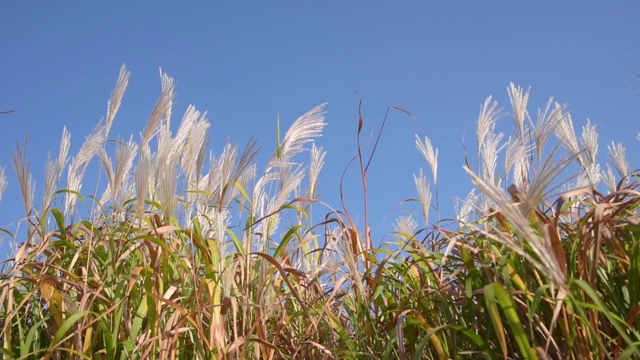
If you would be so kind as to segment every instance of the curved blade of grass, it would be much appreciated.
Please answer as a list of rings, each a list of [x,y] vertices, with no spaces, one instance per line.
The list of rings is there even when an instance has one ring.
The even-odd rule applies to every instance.
[[[511,298],[500,284],[494,283],[493,285],[496,299],[500,305],[511,328],[514,337],[524,359],[537,359],[537,356],[531,346],[523,326],[515,309],[515,305],[512,298]]]
[[[465,336],[474,344],[479,348],[484,350],[487,357],[492,360],[495,360],[496,358],[493,352],[489,351],[487,344],[484,338],[483,338],[471,329],[468,327],[461,325],[450,325],[450,328],[455,330],[459,332]]]
[[[438,355],[438,359],[442,360],[447,359],[447,357],[442,347],[439,343],[439,339],[434,336],[436,332],[448,326],[446,325],[442,325],[435,328],[430,329],[420,342],[419,342],[417,347],[412,358],[414,360],[418,360],[423,358],[423,351],[428,341],[431,341],[432,345],[435,345],[436,340],[438,343],[435,348]]]
[[[67,319],[64,322],[56,332],[51,342],[50,350],[52,350],[63,338],[66,334],[75,324],[77,322],[81,319],[89,314],[92,314],[92,312],[88,310],[83,311],[79,312],[72,315]]]
[[[302,228],[302,225],[296,225],[291,227],[283,237],[280,243],[273,256],[274,258],[278,258],[282,252],[286,249],[286,247],[291,240],[294,234],[301,228]]]
[[[604,315],[609,321],[611,325],[615,328],[619,336],[628,344],[632,345],[637,353],[640,353],[640,347],[629,337],[629,333],[634,334],[636,339],[640,339],[640,334],[634,329],[630,328],[625,324],[624,320],[617,316],[609,310],[599,297],[587,282],[579,279],[574,279],[571,283],[576,285],[586,293],[590,297],[594,304],[590,307]],[[582,304],[582,307],[587,307],[586,304]],[[582,311],[581,306],[577,307]],[[578,303],[574,301],[574,303]]]
[[[308,310],[305,304],[300,297],[295,288],[291,283],[285,271],[277,260],[267,254],[259,252],[255,252],[251,255],[257,255],[262,257],[274,265],[280,273],[283,279],[289,288],[291,293],[300,304],[305,312],[308,313]]]
[[[54,217],[59,230],[61,235],[61,240],[66,240],[67,235],[64,224],[64,216],[58,209],[54,208],[53,207],[50,211]]]
[[[638,348],[640,347],[640,342],[636,342],[628,345],[630,346],[624,351],[622,353],[618,359],[618,360],[622,360],[633,359],[637,358],[640,356],[640,352],[638,352]]]
[[[7,356],[8,359],[13,359],[17,357],[15,353],[12,352],[8,349],[4,348],[0,348],[0,353],[1,353]]]
[[[29,355],[29,351],[32,346],[34,338],[38,329],[45,321],[49,319],[49,317],[45,317],[34,324],[30,329],[24,341],[21,341],[20,346],[20,355],[25,358]]]
[[[503,326],[501,320],[496,300],[496,283],[492,283],[484,287],[484,295],[486,304],[494,330],[500,344],[502,353],[504,358],[506,359],[508,355],[508,350]]]
[[[631,245],[631,255],[629,258],[630,262],[628,274],[628,281],[630,301],[631,304],[636,304],[640,302],[640,226],[629,226],[629,230],[633,235],[633,239]]]

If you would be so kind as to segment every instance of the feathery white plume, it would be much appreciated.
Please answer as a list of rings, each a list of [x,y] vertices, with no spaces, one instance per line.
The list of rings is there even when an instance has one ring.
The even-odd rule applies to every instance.
[[[554,132],[559,125],[561,125],[567,115],[564,112],[564,106],[557,103],[553,103],[553,98],[550,98],[544,111],[545,112],[538,112],[537,124],[534,130],[537,157],[538,161],[541,161],[542,155],[542,151],[548,139]],[[573,133],[573,141],[577,143],[575,140],[575,133]],[[550,111],[552,103],[554,104],[554,108]],[[573,126],[570,130],[573,131]]]
[[[415,143],[417,148],[426,160],[432,172],[434,183],[434,185],[437,185],[438,157],[438,149],[434,149],[429,138],[425,137],[423,142],[418,135],[415,135],[416,138]]]
[[[130,72],[127,70],[125,65],[123,64],[121,68],[114,92],[113,92],[112,96],[108,102],[106,122],[105,123],[105,127],[107,134],[108,134],[114,119],[120,107],[123,96],[127,87],[130,76]]]
[[[25,148],[21,149],[19,145],[16,145],[16,153],[12,154],[13,164],[17,175],[26,215],[29,216],[33,210],[33,194],[35,186],[30,170],[30,164],[27,162],[25,153],[26,149],[26,140],[25,142]]]
[[[590,120],[587,120],[587,124],[583,128],[581,139],[581,143],[585,151],[582,157],[585,164],[595,164],[598,150],[598,142],[599,136],[598,132],[594,126],[590,122]]]
[[[620,175],[620,176],[624,177],[628,176],[629,172],[629,167],[626,159],[625,150],[624,146],[620,143],[616,143],[612,142],[612,143],[608,148],[608,156],[614,167]]]
[[[45,184],[42,208],[43,210],[48,209],[54,194],[57,189],[60,177],[65,166],[66,166],[68,153],[70,145],[70,134],[64,126],[60,146],[58,159],[56,161],[52,161],[49,153],[49,158],[45,166]]]
[[[397,241],[402,242],[406,241],[414,236],[416,229],[418,225],[417,221],[410,215],[406,216],[402,216],[397,219],[394,228],[397,240]]]
[[[173,80],[165,74],[161,72],[162,92],[149,118],[146,126],[141,136],[141,140],[140,147],[145,153],[149,154],[150,151],[149,146],[149,142],[156,133],[160,125],[163,118],[166,119],[165,125],[168,129],[169,124],[174,93]]]
[[[579,155],[580,151],[572,120],[570,114],[567,114],[563,119],[558,126],[555,131],[556,135],[561,141],[562,145],[573,155]]]
[[[490,182],[485,181],[476,175],[469,168],[463,167],[471,177],[474,184],[483,194],[491,199],[498,207],[502,213],[509,221],[521,240],[527,241],[538,257],[539,261],[527,256],[522,249],[522,245],[515,242],[514,238],[507,236],[501,231],[497,231],[493,233],[486,232],[487,235],[509,246],[510,249],[528,257],[532,264],[545,274],[554,284],[563,286],[566,280],[561,267],[550,245],[545,243],[543,239],[537,235],[527,219],[528,213],[524,212],[518,205],[513,203],[502,190]]]
[[[8,183],[6,178],[5,171],[4,167],[0,167],[0,200],[2,199],[2,195],[3,195],[7,187]]]
[[[285,135],[283,140],[279,145],[278,151],[272,156],[267,167],[267,171],[277,165],[287,165],[292,157],[303,150],[303,144],[311,142],[313,138],[321,136],[323,128],[326,124],[324,120],[324,109],[325,103],[312,109],[303,115],[294,122]]]
[[[612,169],[610,165],[606,163],[606,169],[602,174],[602,178],[610,194],[617,191],[617,181]]]
[[[530,88],[525,93],[522,87],[516,87],[513,83],[509,83],[508,92],[511,104],[514,111],[513,117],[513,121],[516,127],[516,135],[519,140],[524,140],[525,136],[525,129],[524,127],[525,119],[528,118],[527,107],[528,102],[529,98]]]
[[[494,130],[496,121],[503,115],[501,113],[502,109],[497,109],[498,103],[496,102],[491,103],[493,97],[489,96],[485,101],[480,110],[480,114],[477,123],[477,151],[480,152],[480,149],[485,140],[485,137]]]
[[[316,194],[316,190],[318,177],[321,170],[323,166],[326,153],[321,146],[318,148],[315,144],[312,144],[310,161],[309,174],[309,187],[308,196],[313,198]]]
[[[475,189],[472,189],[464,200],[460,201],[459,199],[456,203],[456,218],[459,224],[463,226],[469,223],[473,220],[471,217],[474,213],[474,209],[478,206],[478,196],[475,192]]]
[[[498,154],[501,149],[499,145],[503,137],[503,133],[494,134],[493,132],[489,132],[486,136],[481,147],[480,152],[481,154],[483,167],[482,168],[482,176],[485,181],[494,181],[496,174],[496,170],[497,164]]]
[[[420,203],[423,212],[423,216],[426,224],[428,225],[430,205],[431,205],[431,197],[430,186],[427,180],[425,175],[423,173],[422,168],[420,168],[419,176],[414,174],[414,182],[417,190]]]

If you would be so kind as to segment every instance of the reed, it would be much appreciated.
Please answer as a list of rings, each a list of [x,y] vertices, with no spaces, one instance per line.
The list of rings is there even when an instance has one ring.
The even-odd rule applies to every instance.
[[[515,359],[631,359],[640,357],[640,239],[638,173],[630,170],[622,144],[607,146],[610,163],[603,167],[597,162],[598,132],[589,122],[578,137],[565,107],[550,100],[534,122],[528,110],[529,92],[511,84],[508,88],[515,132],[508,138],[496,131],[496,122],[505,114],[490,97],[481,108],[478,123],[476,170],[467,158],[465,168],[476,188],[459,204],[454,226],[430,225],[432,191],[438,191],[438,151],[428,138],[416,137],[416,148],[424,157],[433,178],[432,184],[418,164],[414,178],[421,214],[399,217],[389,241],[376,244],[367,226],[358,228],[347,210],[335,210],[317,198],[317,179],[326,153],[313,142],[326,126],[322,104],[299,117],[279,140],[264,169],[256,163],[259,148],[253,139],[242,149],[228,143],[220,154],[207,154],[209,124],[204,114],[189,106],[174,135],[170,129],[174,91],[173,79],[161,72],[162,92],[139,139],[110,141],[109,133],[128,84],[129,72],[122,67],[104,122],[96,127],[73,158],[68,157],[71,134],[64,129],[58,158],[47,160],[41,207],[33,206],[36,194],[24,147],[18,147],[13,159],[24,201],[26,231],[14,232],[15,252],[2,271],[0,281],[0,350],[6,359],[437,359],[460,358]],[[97,163],[106,187],[88,190],[84,175],[91,162]],[[372,156],[366,159],[357,139],[357,157],[366,199],[366,174]],[[0,170],[0,195],[6,188],[4,170]],[[300,161],[309,152],[308,168]],[[575,171],[568,187],[564,179]],[[60,184],[66,169],[66,184]]]

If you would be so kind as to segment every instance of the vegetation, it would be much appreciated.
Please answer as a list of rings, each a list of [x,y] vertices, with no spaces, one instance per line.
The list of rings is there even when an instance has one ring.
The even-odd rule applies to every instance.
[[[621,178],[617,180],[610,164],[602,170],[597,162],[598,132],[588,123],[578,140],[566,108],[551,101],[533,122],[527,110],[529,92],[510,84],[508,89],[513,111],[514,135],[505,140],[494,125],[502,114],[490,97],[483,105],[478,119],[476,171],[468,158],[465,166],[476,188],[460,206],[453,226],[429,225],[432,186],[437,190],[438,153],[428,139],[416,138],[417,148],[424,156],[433,178],[431,184],[422,170],[414,177],[422,213],[399,218],[391,241],[375,245],[365,217],[360,229],[347,211],[329,210],[316,197],[316,182],[326,153],[312,143],[325,126],[322,105],[301,116],[282,137],[263,171],[256,166],[257,146],[253,140],[242,151],[228,143],[220,155],[206,159],[208,122],[202,114],[189,106],[175,135],[169,131],[174,87],[172,79],[162,73],[162,93],[138,142],[117,140],[112,154],[106,149],[114,143],[107,138],[130,76],[123,66],[103,123],[87,138],[76,156],[68,161],[70,134],[64,129],[58,159],[47,161],[41,207],[34,207],[34,187],[23,147],[13,157],[26,212],[23,230],[12,235],[17,246],[0,279],[0,332],[3,357],[9,359],[443,359],[453,358],[504,359],[640,359],[640,198],[636,173],[629,171],[622,144],[608,146],[610,162]],[[104,191],[87,195],[81,185],[91,159],[98,159]],[[370,158],[364,156],[358,139],[355,166],[360,168],[366,198],[366,173]],[[298,160],[304,148],[310,150],[309,166],[303,168]],[[574,169],[577,174],[570,182],[560,180]],[[553,138],[559,138],[558,145],[544,147]],[[66,186],[58,186],[66,168]],[[3,171],[0,189],[6,189]]]

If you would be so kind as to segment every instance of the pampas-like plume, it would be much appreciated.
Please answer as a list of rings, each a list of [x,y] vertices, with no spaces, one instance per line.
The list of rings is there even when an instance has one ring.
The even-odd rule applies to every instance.
[[[438,157],[438,149],[434,149],[429,138],[425,137],[423,142],[417,134],[415,142],[417,148],[426,160],[432,172],[433,177],[434,185],[437,185]]]
[[[606,165],[606,169],[602,174],[602,179],[604,182],[610,194],[617,190],[617,183],[615,175],[610,165],[608,164]]]
[[[204,166],[204,160],[208,143],[208,132],[209,124],[206,119],[204,114],[200,119],[194,123],[185,142],[185,148],[180,159],[180,167],[184,175],[186,182],[187,192],[186,197],[187,207],[185,215],[187,225],[191,227],[191,213],[194,207],[197,203],[199,196],[201,195],[191,190],[199,190],[200,186],[200,181],[203,175],[202,170]]]
[[[233,187],[231,186],[227,188],[225,187],[233,182],[233,176],[234,168],[238,154],[237,146],[228,143],[227,142],[219,159],[211,164],[208,178],[207,191],[215,196],[216,205],[220,210],[228,205],[231,199],[230,192]]]
[[[256,219],[263,217],[266,213],[266,207],[265,209],[267,198],[266,187],[269,183],[278,179],[279,176],[280,175],[274,172],[270,172],[265,174],[257,180],[253,188],[253,191],[251,205],[251,216]]]
[[[471,217],[473,214],[475,209],[477,208],[478,196],[475,192],[475,189],[472,189],[464,200],[460,201],[459,198],[456,204],[456,219],[461,226],[464,226],[472,221]]]
[[[25,139],[25,145],[23,149],[20,148],[19,144],[16,145],[16,153],[12,154],[13,164],[17,175],[22,197],[26,216],[29,217],[33,209],[33,194],[35,186],[35,183],[30,172],[30,165],[27,161],[25,152],[26,150],[27,142]]]
[[[599,166],[595,163],[598,147],[598,133],[594,126],[588,121],[582,132],[581,139],[581,144],[584,150],[581,150],[578,144],[571,117],[568,113],[563,118],[556,130],[556,134],[561,141],[562,145],[576,158],[582,169],[577,185],[586,186],[595,188],[601,179]]]
[[[321,136],[323,128],[326,124],[324,117],[324,108],[326,104],[322,104],[307,112],[296,120],[289,129],[281,143],[278,146],[278,150],[271,158],[267,166],[267,171],[278,165],[288,165],[291,158],[303,150],[303,145],[312,141],[313,138]]]
[[[601,181],[601,170],[599,164],[593,163],[586,168],[581,171],[578,177],[576,184],[576,188],[581,188],[586,187],[594,189],[597,188],[598,183]]]
[[[591,125],[590,120],[587,120],[587,124],[583,128],[581,139],[581,143],[585,151],[582,158],[588,164],[593,164],[596,162],[596,158],[598,150],[598,144],[599,134],[595,127],[596,126]]]
[[[136,213],[138,216],[142,215],[142,210],[143,212],[145,202],[148,196],[150,181],[150,177],[152,173],[152,163],[148,156],[142,153],[137,162],[136,167],[134,172],[135,180],[135,188],[137,200],[138,203]]]
[[[166,125],[168,125],[173,100],[174,92],[173,79],[169,77],[161,72],[162,92],[148,120],[147,124],[143,133],[142,132],[140,147],[142,151],[148,154],[150,153],[149,146],[149,142],[156,133],[162,119],[166,118]]]
[[[173,105],[174,87],[174,79],[170,77],[165,73],[163,73],[161,67],[159,70],[161,81],[162,94],[169,93],[172,95],[168,97],[168,105],[165,110],[163,115],[165,122],[166,127],[168,128],[170,127],[170,123]]]
[[[192,131],[194,126],[199,119],[202,120],[200,117],[200,112],[196,110],[194,106],[190,105],[187,109],[184,115],[177,132],[174,138],[173,138],[169,156],[174,157],[178,157],[183,154],[183,151],[186,146],[187,140]],[[169,129],[168,123],[165,128]]]
[[[130,76],[130,72],[127,70],[125,65],[123,64],[121,68],[114,92],[113,92],[112,96],[108,102],[106,122],[106,132],[108,133],[116,114],[120,107],[122,98],[124,94],[127,87]]]
[[[522,87],[516,87],[513,83],[509,83],[508,92],[511,104],[514,111],[513,117],[513,121],[515,125],[516,129],[516,135],[519,140],[524,141],[525,135],[525,119],[528,118],[527,106],[530,92],[530,87],[525,93]]]
[[[497,108],[498,104],[497,102],[492,102],[492,98],[493,97],[489,96],[481,107],[480,114],[477,123],[477,152],[480,153],[481,146],[484,143],[486,135],[492,132],[495,127],[495,123],[502,115],[501,113],[502,109]]]
[[[118,184],[112,188],[122,189],[127,182],[126,180],[133,163],[133,161],[137,153],[138,147],[131,137],[128,143],[118,142],[116,152],[114,176],[114,181]],[[118,194],[117,190],[114,195]]]
[[[552,98],[550,98],[544,111],[545,112],[538,112],[537,124],[534,131],[538,162],[540,162],[542,157],[542,150],[548,139],[555,131],[555,130],[562,122],[566,116],[564,113],[564,106],[557,103],[554,103]],[[550,111],[553,102],[554,105],[554,109]],[[573,140],[575,143],[575,133],[573,133]]]
[[[99,149],[103,147],[106,139],[106,130],[104,125],[98,125],[90,135],[86,138],[77,155],[73,159],[68,169],[67,190],[74,192],[79,192],[81,189],[82,182],[87,165],[90,161],[99,151]],[[65,214],[70,217],[73,214],[77,200],[76,194],[67,192],[65,198]]]
[[[496,170],[497,164],[498,154],[502,147],[498,147],[503,137],[502,133],[495,134],[492,132],[488,132],[483,142],[480,150],[482,159],[482,175],[484,180],[489,182],[495,180]]]
[[[157,133],[157,150],[153,157],[154,161],[154,170],[156,174],[160,171],[159,166],[164,163],[166,163],[177,160],[177,157],[172,157],[173,141],[171,134],[171,132],[167,126],[164,123],[159,129]]]
[[[68,130],[64,126],[62,135],[57,164],[58,170],[62,171],[66,165],[68,160],[68,154],[70,146],[70,138],[71,136]]]
[[[157,163],[156,194],[158,203],[162,204],[162,210],[166,222],[170,219],[173,214],[178,202],[176,194],[177,184],[177,165],[175,161],[168,161]]]
[[[4,167],[0,167],[0,201],[7,187],[8,183],[6,178],[5,171]]]
[[[314,143],[311,150],[309,173],[309,185],[308,196],[312,198],[316,195],[317,182],[319,174],[323,166],[326,153],[321,146],[319,149]]]
[[[114,167],[112,167],[111,159],[107,156],[105,148],[101,148],[98,154],[107,173],[109,184],[108,193],[103,196],[103,201],[112,200],[115,211],[120,209],[123,200],[127,200],[124,196],[128,190],[130,184],[127,180],[129,172],[131,168],[138,149],[137,145],[131,138],[127,144],[119,140],[116,149],[116,154]]]
[[[554,158],[559,146],[555,146],[538,169],[527,189],[517,189],[524,192],[520,196],[524,198],[520,200],[522,213],[528,216],[543,200],[546,194],[561,186],[561,183],[551,188],[549,187],[552,181],[557,178],[576,157],[575,155],[568,156],[554,162]]]
[[[257,145],[257,140],[254,138],[252,138],[247,145],[241,155],[235,168],[233,177],[234,181],[238,181],[242,178],[246,176],[246,172],[251,168],[261,149]]]
[[[394,227],[394,231],[396,236],[396,240],[400,243],[404,243],[406,241],[411,239],[414,235],[416,229],[418,225],[417,221],[410,215],[406,216],[402,216],[397,219]]]
[[[197,196],[196,201],[196,208],[205,213],[208,206],[216,206],[220,210],[223,208],[228,207],[230,202],[240,191],[238,185],[244,189],[249,182],[255,178],[256,167],[253,163],[260,150],[255,139],[251,139],[245,148],[235,166],[237,155],[237,147],[228,143],[226,144],[222,154],[218,160],[211,156],[209,170],[201,179],[197,189],[205,191]],[[243,196],[239,198],[242,204],[247,199]]]
[[[593,188],[596,188],[601,179],[601,174],[600,167],[596,162],[598,147],[598,139],[599,135],[595,127],[591,125],[589,119],[583,129],[581,139],[581,144],[584,150],[580,155],[584,167],[580,176],[584,181],[583,185]]]
[[[299,186],[304,176],[305,171],[304,167],[300,166],[298,168],[289,173],[281,184],[280,190],[275,198],[275,201],[270,201],[267,206],[267,214],[273,213],[282,207],[285,203],[285,202],[291,195]]]
[[[209,214],[213,226],[212,227],[213,232],[212,236],[215,240],[217,244],[221,261],[220,262],[220,266],[219,271],[222,272],[224,264],[223,259],[227,256],[226,245],[226,230],[229,225],[229,212],[225,209],[219,212],[216,208],[211,208],[213,213]]]
[[[516,242],[514,238],[499,231],[493,232],[485,231],[486,235],[509,246],[509,248],[525,257],[556,285],[562,286],[566,283],[565,275],[550,245],[546,243],[543,239],[536,234],[528,220],[528,211],[532,210],[533,206],[528,206],[526,210],[519,207],[509,199],[505,192],[491,182],[487,182],[473,173],[468,167],[464,167],[465,171],[471,176],[474,184],[482,193],[493,201],[498,206],[501,213],[508,219],[519,239],[528,243],[534,251],[539,260],[532,258],[525,253],[522,245]],[[548,184],[552,179],[549,175],[554,174],[547,171],[539,174],[544,178],[538,182]]]
[[[557,127],[555,132],[557,137],[561,140],[562,145],[573,155],[579,155],[580,151],[572,120],[570,114],[567,114],[562,120]]]
[[[513,167],[513,182],[518,188],[525,189],[528,185],[529,162],[527,159],[529,153],[524,142],[517,138],[510,138],[507,144],[507,148],[505,158],[505,174],[509,174]]]
[[[419,176],[414,174],[414,182],[417,190],[420,203],[422,209],[425,222],[428,226],[430,204],[431,206],[431,197],[430,186],[427,180],[425,175],[423,173],[422,168],[420,168]]]
[[[58,184],[64,168],[66,166],[68,153],[70,145],[70,134],[64,126],[60,146],[58,159],[52,161],[49,154],[48,160],[45,166],[45,185],[43,199],[42,209],[45,210],[49,207],[51,201],[54,193],[57,189]]]
[[[629,175],[629,167],[626,159],[625,150],[624,146],[620,143],[616,143],[612,142],[612,144],[607,146],[608,148],[608,156],[614,167],[617,171],[623,178]]]
[[[206,113],[201,115],[197,121],[192,125],[185,142],[185,148],[181,158],[181,166],[188,181],[195,179],[197,181],[201,176],[204,157],[208,143],[208,130],[210,125],[206,119]]]

